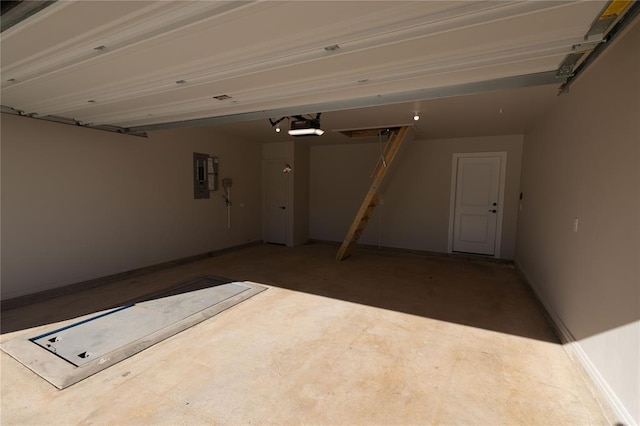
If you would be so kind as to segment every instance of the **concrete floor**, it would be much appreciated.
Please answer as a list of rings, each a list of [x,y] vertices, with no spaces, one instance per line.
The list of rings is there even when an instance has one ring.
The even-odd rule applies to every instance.
[[[1,356],[1,421],[2,425],[69,424],[362,424],[501,424],[578,425],[609,424],[606,415],[576,367],[555,338],[539,306],[511,265],[482,260],[358,249],[346,262],[333,261],[337,246],[312,243],[295,249],[269,245],[252,246],[211,258],[2,312],[3,342],[19,335],[34,335],[42,329],[206,274],[258,282],[270,287],[267,291],[60,392],[3,352]]]

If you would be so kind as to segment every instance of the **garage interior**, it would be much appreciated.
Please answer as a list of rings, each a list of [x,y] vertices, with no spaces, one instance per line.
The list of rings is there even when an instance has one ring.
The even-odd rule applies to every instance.
[[[639,3],[627,1],[501,2],[118,2],[4,2],[1,42],[1,225],[2,343],[68,324],[82,317],[209,275],[263,284],[265,291],[60,392],[6,353],[1,351],[2,424],[155,423],[475,424],[636,424],[640,423],[640,46]],[[356,249],[343,261],[335,257],[372,182],[370,175],[376,162],[388,169]],[[491,164],[491,198],[472,222],[464,222],[464,198],[485,176],[471,173]],[[389,165],[382,154],[390,129],[408,128],[407,137]],[[287,133],[297,126],[325,133],[298,138]],[[463,236],[485,237],[477,250]]]

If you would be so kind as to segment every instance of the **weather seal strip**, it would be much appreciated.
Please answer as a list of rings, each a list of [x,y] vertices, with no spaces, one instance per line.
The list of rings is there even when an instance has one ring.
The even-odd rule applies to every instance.
[[[50,6],[55,2],[55,0],[41,1],[32,0],[28,1],[2,1],[2,15],[0,19],[1,22],[0,27],[0,32],[3,32],[16,25],[33,15]]]
[[[273,117],[277,117],[313,114],[319,111],[325,112],[409,102],[451,97],[517,88],[564,83],[567,78],[556,76],[556,71],[548,71],[534,74],[520,75],[491,80],[441,87],[422,89],[398,93],[370,96],[352,99],[332,101],[314,104],[292,106],[283,108],[196,119],[137,126],[132,126],[128,130],[134,132],[142,132],[180,128],[203,127],[223,124],[266,119]]]
[[[148,137],[146,132],[137,131],[116,126],[104,125],[95,125],[83,123],[75,119],[50,115],[43,116],[39,116],[35,114],[29,114],[11,107],[0,105],[0,111],[2,114],[15,115],[33,119],[35,119],[80,127],[89,129],[105,131],[131,136]]]

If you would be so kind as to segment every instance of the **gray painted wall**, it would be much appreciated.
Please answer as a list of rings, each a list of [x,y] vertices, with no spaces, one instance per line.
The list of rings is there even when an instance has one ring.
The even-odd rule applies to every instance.
[[[517,262],[529,281],[570,339],[576,339],[575,351],[595,378],[613,391],[613,398],[640,424],[640,171],[640,24],[636,23],[634,29],[608,49],[582,76],[525,138],[522,175],[523,205],[518,227]],[[575,217],[579,219],[578,233],[572,230]]]
[[[153,133],[148,139],[86,129],[2,114],[2,234],[2,299],[19,296],[261,239],[261,145],[212,134],[208,129],[177,130]],[[220,157],[220,177],[233,177],[232,229],[227,229],[226,210],[220,191],[212,193],[209,200],[193,200],[192,152],[206,153]]]
[[[501,257],[510,260],[514,256],[518,208],[520,169],[523,138],[520,134],[484,137],[431,140],[407,140],[390,168],[381,192],[381,201],[360,241],[365,244],[439,252],[447,252],[451,187],[452,159],[454,153],[491,152],[506,151],[508,155]],[[317,146],[311,148],[310,207],[310,238],[319,240],[342,241],[370,184],[369,176],[380,151],[379,143],[363,143],[343,145]]]

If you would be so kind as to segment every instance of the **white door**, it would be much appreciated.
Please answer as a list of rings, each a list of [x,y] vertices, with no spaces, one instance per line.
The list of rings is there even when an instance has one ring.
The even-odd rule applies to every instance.
[[[501,176],[501,156],[480,157],[476,156],[465,157],[461,156],[457,160],[453,238],[452,251],[489,255],[494,255],[496,247],[496,234],[498,227],[498,219]]]
[[[288,204],[287,201],[287,175],[283,171],[285,163],[283,160],[265,161],[265,210],[264,233],[264,241],[269,243],[286,244]]]

